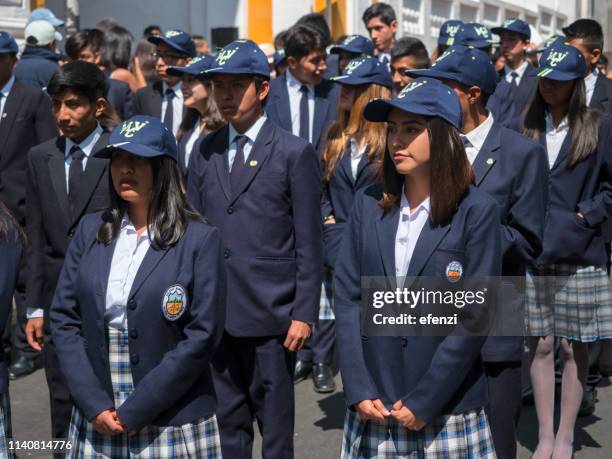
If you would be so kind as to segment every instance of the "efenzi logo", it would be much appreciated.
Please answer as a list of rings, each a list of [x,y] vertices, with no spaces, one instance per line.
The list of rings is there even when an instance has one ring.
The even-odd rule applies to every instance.
[[[348,75],[351,74],[355,70],[362,65],[365,60],[363,59],[354,59],[349,62],[346,67],[344,71],[344,73]]]
[[[227,49],[220,51],[218,55],[217,54],[216,62],[220,65],[225,65],[225,63],[231,59],[236,52],[238,48],[234,48],[236,49]]]
[[[565,52],[551,51],[546,58],[551,67],[555,67],[560,63],[568,56],[569,52],[567,51]]]
[[[428,81],[420,81],[418,82],[414,81],[409,84],[399,93],[397,97],[401,98],[405,97],[408,93],[424,85]]]
[[[120,134],[127,138],[131,138],[144,127],[149,124],[149,121],[140,122],[138,121],[129,121],[122,124]]]

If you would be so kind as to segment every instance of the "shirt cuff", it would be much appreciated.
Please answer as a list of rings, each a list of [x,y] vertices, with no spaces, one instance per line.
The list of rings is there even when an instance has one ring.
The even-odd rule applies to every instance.
[[[42,318],[44,315],[44,310],[41,308],[32,308],[28,307],[26,311],[26,315],[27,319],[38,318]]]

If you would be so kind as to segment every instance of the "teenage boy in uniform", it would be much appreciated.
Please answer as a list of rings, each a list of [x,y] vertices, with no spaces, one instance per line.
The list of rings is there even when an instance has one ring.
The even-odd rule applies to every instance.
[[[220,347],[213,360],[213,378],[219,403],[217,408],[223,457],[251,458],[253,439],[253,419],[257,420],[262,437],[263,458],[293,458],[294,399],[293,378],[295,354],[309,337],[317,315],[323,266],[322,255],[322,224],[320,215],[321,179],[318,157],[311,144],[279,128],[264,112],[264,102],[269,93],[269,69],[266,55],[251,40],[238,40],[222,48],[208,72],[212,79],[217,107],[229,124],[207,136],[190,162],[188,174],[188,196],[193,205],[213,225],[219,228],[223,240],[228,289],[225,331]]]
[[[362,18],[364,24],[375,46],[375,54],[381,62],[389,65],[391,59],[390,52],[395,43],[395,37],[398,26],[395,12],[392,6],[382,2],[371,4],[363,13]]]

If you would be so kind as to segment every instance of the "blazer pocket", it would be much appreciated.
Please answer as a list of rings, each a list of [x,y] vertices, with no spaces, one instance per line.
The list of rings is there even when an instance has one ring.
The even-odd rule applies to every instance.
[[[259,256],[255,259],[259,261],[272,262],[295,262],[295,258],[289,257],[275,257],[263,256]]]

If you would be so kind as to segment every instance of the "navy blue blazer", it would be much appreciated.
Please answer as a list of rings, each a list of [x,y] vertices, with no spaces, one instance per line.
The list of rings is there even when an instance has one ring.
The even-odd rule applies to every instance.
[[[133,108],[132,94],[128,83],[107,77],[104,78],[107,86],[107,91],[106,98],[111,105],[122,120],[126,120],[132,116]]]
[[[321,189],[321,177],[318,157],[308,142],[285,131],[268,119],[263,125],[247,160],[247,171],[242,177],[238,192],[232,194],[228,169],[228,125],[205,137],[198,152],[194,152],[190,162],[188,176],[188,196],[192,204],[213,225],[219,229],[223,242],[228,282],[227,316],[225,328],[231,335],[248,337],[286,334],[292,320],[314,323],[317,318],[322,277],[322,223],[320,215]]]
[[[187,132],[181,139],[178,143],[178,165],[181,172],[185,180],[187,179],[188,163],[186,167],[185,157],[186,159],[186,146],[189,139],[191,133]],[[194,154],[199,151],[201,143],[205,136],[209,134],[209,131],[204,131],[206,132],[201,133],[197,140],[193,143],[191,154],[189,157],[189,163],[193,158]]]
[[[430,336],[394,337],[362,336],[360,327],[361,299],[361,279],[365,276],[386,277],[391,287],[395,282],[395,237],[399,220],[399,207],[395,206],[384,214],[380,206],[382,186],[375,183],[357,195],[335,267],[334,276],[334,302],[339,361],[347,404],[351,406],[363,400],[380,398],[387,408],[400,399],[417,416],[427,422],[440,415],[461,412],[483,406],[487,403],[487,391],[480,354],[485,337],[469,336],[434,337]],[[408,276],[445,276],[447,266],[452,260],[462,263],[464,276],[498,276],[501,272],[500,216],[495,201],[485,193],[470,186],[449,224],[435,226],[429,219],[423,228],[408,268]]]
[[[527,109],[530,102],[534,95],[538,85],[538,77],[532,74],[534,68],[529,62],[517,88],[512,88],[514,104],[515,118],[516,118],[512,126],[518,126],[520,131],[522,128],[522,122],[524,114]],[[499,74],[500,76],[500,83],[505,81],[505,73],[503,69]]]
[[[599,126],[597,150],[576,164],[572,169],[567,169],[566,163],[571,147],[571,129],[567,134],[555,163],[549,173],[549,203],[546,215],[543,250],[538,260],[538,265],[557,263],[565,263],[579,265],[605,266],[608,262],[602,232],[602,225],[612,214],[612,118],[602,114]],[[545,132],[541,132],[539,141],[546,148]],[[584,215],[583,219],[577,216],[577,211]]]
[[[5,238],[0,238],[0,258],[2,261],[0,264],[0,326],[3,331],[7,324],[12,306],[12,300],[17,280],[17,276],[21,259],[22,247],[13,224],[11,220],[5,215],[0,214],[0,218],[7,227]],[[0,351],[0,393],[5,393],[8,388],[8,372],[7,365],[4,359],[4,353]]]
[[[324,225],[324,237],[325,263],[332,269],[336,261],[342,237],[343,232],[349,219],[355,195],[360,190],[371,184],[377,179],[380,163],[369,162],[366,150],[358,165],[356,179],[352,176],[350,150],[344,152],[329,181],[324,187],[325,201],[327,205],[323,209],[323,219],[333,213],[336,223]]]
[[[131,370],[136,389],[117,410],[119,418],[131,429],[138,430],[148,425],[181,425],[215,414],[216,400],[209,367],[209,361],[222,335],[225,306],[225,281],[220,239],[217,230],[202,222],[190,221],[184,235],[176,244],[165,250],[149,249],[136,275],[127,305]],[[106,291],[116,241],[108,245],[96,242],[97,230],[108,214],[94,213],[83,217],[68,251],[56,290],[50,313],[51,329],[61,368],[75,402],[89,421],[101,412],[114,406],[104,319]],[[183,286],[187,294],[185,312],[173,321],[166,318],[162,309],[166,289],[177,284]]]
[[[527,265],[533,265],[541,252],[548,190],[547,184],[548,172],[548,164],[545,151],[540,145],[514,131],[494,123],[473,163],[476,186],[494,198],[498,202],[502,226],[502,254],[503,258],[502,275],[507,276],[524,277]],[[485,361],[521,361],[523,352],[522,337],[489,337],[483,349],[483,357]],[[523,318],[524,307],[524,297],[520,288],[510,281],[501,283],[499,308],[504,308],[504,313],[496,316],[498,320],[507,322],[512,318]],[[506,330],[513,334],[512,326],[505,322]],[[521,323],[514,326],[517,334],[522,323],[521,319]],[[497,330],[500,334],[503,327]]]
[[[519,131],[520,125],[515,109],[513,93],[511,84],[502,79],[497,85],[493,94],[490,95],[486,105],[487,110],[492,113],[495,121],[502,126]]]
[[[337,106],[340,90],[339,85],[324,79],[319,85],[315,86],[315,110],[313,122],[312,144],[321,157],[326,139],[326,133],[329,126],[337,117]],[[269,94],[267,98],[265,109],[269,119],[287,131],[292,132],[291,112],[290,107],[286,73],[281,76],[271,81]]]

